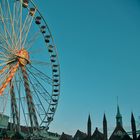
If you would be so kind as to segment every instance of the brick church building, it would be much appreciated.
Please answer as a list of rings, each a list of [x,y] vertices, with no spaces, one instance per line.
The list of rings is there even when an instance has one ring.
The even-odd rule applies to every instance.
[[[104,113],[103,120],[103,132],[100,132],[97,127],[93,133],[92,132],[92,124],[91,119],[89,114],[87,125],[87,133],[84,133],[79,130],[78,129],[76,133],[75,134],[73,138],[71,135],[69,135],[62,133],[61,138],[60,136],[60,140],[140,140],[140,135],[137,134],[135,119],[133,113],[131,115],[131,125],[132,133],[132,137],[130,137],[128,133],[127,133],[123,127],[122,120],[122,116],[119,109],[119,106],[117,106],[116,122],[116,126],[113,132],[110,136],[111,137],[108,137],[108,133],[107,122],[106,116]]]

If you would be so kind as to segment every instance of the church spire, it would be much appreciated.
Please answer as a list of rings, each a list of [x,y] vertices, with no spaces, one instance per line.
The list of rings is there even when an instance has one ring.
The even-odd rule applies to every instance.
[[[131,126],[132,130],[133,140],[136,140],[137,139],[136,128],[135,119],[133,113],[131,113]]]
[[[103,140],[107,140],[108,139],[107,136],[108,138],[107,133],[107,122],[105,113],[104,112],[103,123],[103,131],[104,137],[105,139]]]
[[[87,125],[87,134],[90,138],[91,134],[91,122],[90,113],[89,115]]]
[[[117,105],[117,109],[116,120],[116,126],[119,126],[117,125],[122,126],[122,116],[120,112],[119,105]]]

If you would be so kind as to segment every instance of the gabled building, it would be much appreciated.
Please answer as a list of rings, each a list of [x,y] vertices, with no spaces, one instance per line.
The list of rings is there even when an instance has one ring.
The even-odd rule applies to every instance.
[[[133,113],[131,113],[131,127],[132,131],[131,131],[132,133],[131,138],[129,135],[125,130],[123,127],[122,114],[121,116],[120,110],[118,104],[117,106],[116,123],[116,124],[115,128],[113,132],[110,136],[111,137],[108,137],[108,133],[107,122],[106,116],[104,113],[103,120],[103,132],[100,132],[98,128],[96,127],[95,131],[94,131],[92,135],[92,123],[90,115],[88,116],[87,127],[87,133],[82,132],[79,130],[78,129],[76,133],[75,134],[73,138],[71,137],[73,136],[66,136],[63,134],[62,133],[62,138],[59,140],[140,140],[140,134],[137,138],[137,132],[135,120]]]
[[[82,140],[86,138],[87,136],[87,134],[82,132],[83,131],[77,130],[76,134],[74,135],[73,140]]]
[[[125,138],[126,139],[127,137],[127,140],[131,140],[131,139],[125,130],[124,131],[122,120],[122,116],[120,112],[119,106],[117,106],[116,122],[116,126],[115,129],[109,139],[110,140],[121,140]]]
[[[104,140],[105,139],[104,134],[99,131],[97,127],[96,128],[92,136],[91,137],[92,140]]]
[[[72,135],[67,135],[69,134],[62,133],[62,134],[59,140],[72,140],[72,138],[73,140]]]
[[[110,140],[121,140],[125,137],[128,136],[126,137],[130,139],[129,135],[127,133],[123,128],[121,125],[120,125],[116,126],[116,127],[109,139]]]
[[[91,136],[92,128],[92,124],[91,119],[89,114],[87,125],[87,134],[85,138],[83,139],[79,139],[82,140],[105,140],[105,138],[104,134],[99,131],[97,127],[96,128],[92,135]]]

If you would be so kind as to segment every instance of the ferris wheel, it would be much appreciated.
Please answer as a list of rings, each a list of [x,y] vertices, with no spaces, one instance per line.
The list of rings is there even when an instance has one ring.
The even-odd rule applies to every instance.
[[[38,9],[33,0],[0,0],[0,103],[0,114],[10,116],[10,120],[13,125],[13,129],[19,130],[22,125],[30,128],[31,132],[41,130],[39,129],[44,129],[48,130],[50,124],[53,120],[57,108],[60,92],[60,69],[57,52],[52,35],[48,26],[45,20]]]

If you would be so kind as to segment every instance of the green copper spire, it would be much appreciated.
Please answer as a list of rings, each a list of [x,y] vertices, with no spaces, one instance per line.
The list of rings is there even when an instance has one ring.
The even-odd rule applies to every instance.
[[[120,112],[119,106],[117,104],[117,109],[116,122],[117,127],[118,125],[122,126],[122,116]]]

